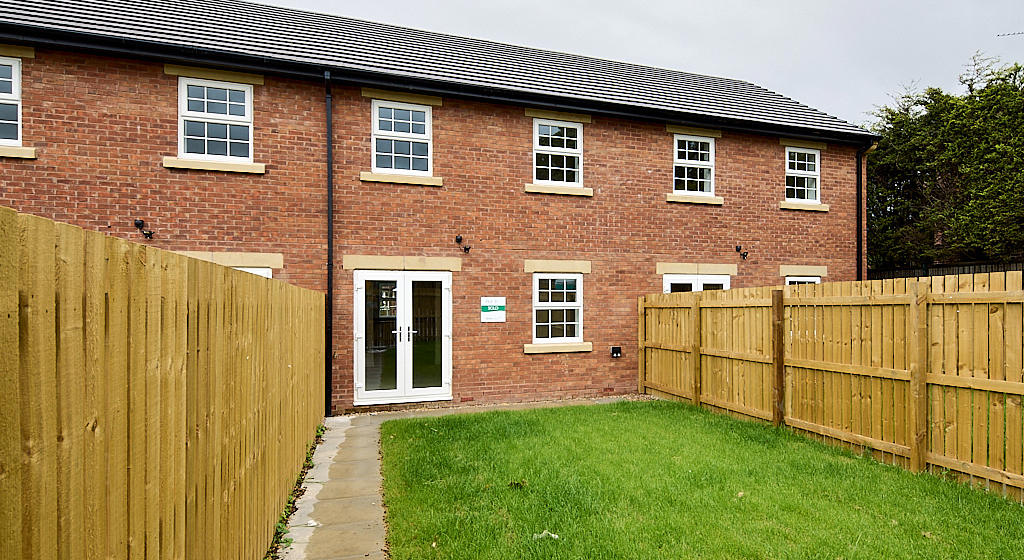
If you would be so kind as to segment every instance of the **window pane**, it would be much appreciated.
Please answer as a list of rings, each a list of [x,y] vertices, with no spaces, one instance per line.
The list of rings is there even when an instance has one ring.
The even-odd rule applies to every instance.
[[[0,93],[5,94],[9,94],[13,93],[13,81],[4,80],[0,80]]]
[[[209,138],[226,139],[227,137],[227,125],[221,124],[211,123],[207,123],[207,135]]]
[[[201,137],[205,135],[205,123],[201,122],[193,121],[185,121],[185,132],[186,136],[192,136]]]
[[[207,95],[207,99],[211,100],[222,101],[227,101],[227,90],[222,88],[207,87],[206,90]]]
[[[219,102],[207,102],[207,112],[217,114],[227,114],[227,104]]]
[[[536,158],[537,162],[536,161],[537,165],[541,166],[545,166],[545,167],[549,165],[549,156],[546,154],[537,154]]]
[[[421,142],[412,143],[412,155],[419,156],[428,156],[428,144]]]
[[[412,121],[421,123],[425,122],[425,111],[412,111]]]
[[[412,124],[412,132],[418,134],[425,134],[425,125],[421,124],[417,124],[416,123]]]
[[[412,163],[413,161],[413,170],[420,171],[428,171],[428,160],[424,158],[413,158]]]
[[[547,310],[537,310],[536,315],[536,321],[539,323],[546,323],[550,322],[550,312]]]
[[[392,109],[383,107],[379,107],[379,117],[380,117],[384,119],[390,119],[392,116]]]
[[[231,142],[230,147],[230,155],[236,157],[249,157],[249,145],[246,143]]]
[[[394,159],[394,169],[411,170],[411,162],[409,157],[396,156]]]
[[[200,100],[195,100],[189,99],[187,105],[187,110],[195,112],[205,112],[205,103]]]
[[[245,91],[239,90],[229,90],[229,100],[233,103],[245,103]]]
[[[200,154],[205,153],[205,141],[201,139],[194,139],[190,138],[185,140],[185,149],[186,153],[195,153]]]
[[[407,121],[411,120],[410,115],[410,111],[402,109],[394,109],[394,116],[395,120],[402,120]]]
[[[398,154],[409,155],[411,150],[410,142],[406,141],[394,141],[394,153]]]
[[[410,132],[410,123],[396,120],[394,123],[394,132]]]
[[[229,105],[229,114],[236,116],[245,116],[245,109],[244,105],[231,104],[233,105]]]
[[[563,324],[551,324],[551,338],[561,338],[565,336],[565,330]]]
[[[536,328],[536,338],[550,338],[549,327],[548,325],[540,325],[538,324]]]
[[[18,136],[17,125],[12,123],[0,123],[0,139],[18,140]]]
[[[577,333],[576,324],[572,323],[565,325],[565,337],[576,337]]]
[[[546,168],[536,168],[536,180],[549,180],[549,170]]]
[[[240,140],[245,141],[249,140],[249,129],[247,126],[231,125],[230,128],[230,138],[233,140]]]
[[[0,104],[0,121],[17,121],[18,115],[18,110],[16,104]]]
[[[187,85],[187,98],[195,98],[202,99],[205,97],[204,92],[205,88],[201,86],[191,85]]]
[[[379,153],[392,153],[392,141],[388,140],[378,139],[376,142],[376,151]]]
[[[0,79],[12,79],[13,73],[13,69],[12,65],[0,64]]]
[[[539,282],[539,288],[542,290],[546,290],[550,289],[550,280],[546,279],[540,279]]]
[[[384,155],[377,155],[376,158],[376,167],[381,168],[391,168],[391,157]]]
[[[207,153],[211,155],[227,155],[227,142],[218,140],[209,140],[207,143]]]
[[[383,131],[392,131],[392,121],[382,119],[378,121],[378,128]]]

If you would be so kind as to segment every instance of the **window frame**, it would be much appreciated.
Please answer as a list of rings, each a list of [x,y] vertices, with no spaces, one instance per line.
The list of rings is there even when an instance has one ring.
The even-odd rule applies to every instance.
[[[675,134],[673,138],[672,155],[673,160],[672,169],[672,175],[671,194],[682,194],[696,196],[700,196],[715,197],[715,163],[716,153],[715,138],[702,136],[682,134]],[[675,185],[676,177],[676,167],[683,166],[706,168],[710,170],[710,180],[709,178],[710,191],[706,192],[702,191],[677,190]],[[709,163],[707,164],[690,160],[683,160],[678,158],[678,144],[680,140],[688,140],[709,143]]]
[[[723,285],[722,291],[731,289],[731,275],[725,274],[683,274],[667,273],[663,275],[663,293],[668,294],[673,292],[670,291],[672,283],[691,283],[694,287],[693,292],[705,291],[703,285],[711,283],[719,283]]]
[[[253,86],[249,84],[211,80],[181,76],[178,83],[178,158],[186,160],[249,163],[254,163],[255,139],[255,131],[253,109]],[[205,123],[232,125],[246,124],[249,129],[249,153],[248,157],[221,155],[199,154],[186,152],[185,120],[201,121]],[[189,111],[187,107],[188,99],[187,91],[189,85],[240,90],[244,90],[246,94],[245,108],[247,116],[243,117],[232,115],[214,115],[209,113]]]
[[[379,99],[373,99],[371,103],[371,168],[373,173],[433,177],[433,156],[434,150],[432,134],[432,107],[428,105],[423,105]],[[427,164],[427,170],[403,170],[391,168],[381,168],[377,166],[376,142],[378,138],[387,140],[414,141],[424,142],[428,145]],[[404,110],[425,111],[425,134],[408,133],[391,131],[384,131],[379,129],[379,111],[381,107]]]
[[[584,188],[583,170],[584,166],[583,150],[584,132],[582,122],[563,121],[543,118],[533,118],[532,140],[533,150],[531,164],[531,183],[539,185]],[[577,178],[576,182],[541,180],[536,179],[537,169],[537,157],[538,153],[551,155],[574,156],[578,158]],[[577,149],[555,148],[548,146],[540,146],[539,139],[539,129],[540,125],[557,126],[577,129]]]
[[[785,285],[788,286],[792,285],[813,284],[821,284],[821,276],[785,276]]]
[[[19,58],[5,57],[0,57],[0,64],[8,65],[12,65],[12,93],[8,94],[0,94],[0,102],[7,104],[14,104],[16,107],[16,116],[17,138],[13,139],[0,139],[0,145],[20,147],[23,145],[23,125],[22,102],[22,60]]]
[[[532,282],[531,337],[533,344],[552,344],[583,343],[584,318],[583,313],[584,308],[583,273],[533,273]],[[577,336],[572,337],[542,338],[537,338],[537,310],[548,310],[561,309],[576,309],[578,320]],[[572,279],[576,281],[576,286],[577,301],[570,304],[566,302],[539,302],[539,282],[543,279]]]
[[[816,199],[789,198],[785,190],[787,186],[784,181],[783,187],[784,191],[784,200],[788,202],[792,202],[808,204],[820,204],[822,186],[820,174],[821,174],[821,150],[814,148],[807,148],[787,146],[785,151],[784,162],[787,180],[789,176],[810,178],[814,178],[816,182]],[[802,153],[815,155],[815,172],[801,171],[790,169],[789,162],[789,153]]]

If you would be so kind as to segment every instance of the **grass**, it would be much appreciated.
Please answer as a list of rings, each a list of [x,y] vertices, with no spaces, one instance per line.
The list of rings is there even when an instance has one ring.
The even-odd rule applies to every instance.
[[[1024,508],[999,497],[931,475],[916,475],[760,423],[740,421],[677,403],[653,401],[458,415],[389,421],[382,425],[383,475],[390,552],[393,559],[461,558],[469,559],[634,558],[1024,558]],[[547,530],[559,538],[533,538]]]

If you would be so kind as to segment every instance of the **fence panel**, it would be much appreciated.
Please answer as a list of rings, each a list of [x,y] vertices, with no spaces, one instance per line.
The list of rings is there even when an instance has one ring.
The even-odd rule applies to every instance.
[[[1020,500],[1024,486],[1024,424],[1024,367],[1024,294],[1021,271],[910,279],[896,279],[648,296],[640,299],[642,354],[638,384],[642,391],[678,396],[733,415],[776,421],[826,441],[871,451],[877,459],[913,469],[948,470],[962,478]],[[775,344],[771,335],[773,323],[779,325]],[[772,418],[777,401],[784,414]],[[773,311],[772,297],[782,298]],[[691,333],[700,334],[699,346]]]
[[[322,415],[324,340],[324,303],[322,294],[44,219],[0,208],[0,390],[0,557],[32,559],[167,558],[262,558],[302,463],[305,450]]]

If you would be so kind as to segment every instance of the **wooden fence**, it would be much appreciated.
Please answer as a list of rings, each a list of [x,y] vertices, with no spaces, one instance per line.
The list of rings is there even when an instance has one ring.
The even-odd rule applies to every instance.
[[[194,259],[0,208],[0,558],[258,559],[263,557],[323,410],[324,295]]]
[[[693,402],[735,415],[776,422],[832,442],[872,451],[877,458],[915,470],[952,471],[958,476],[1020,500],[1024,486],[1022,415],[1024,376],[1022,369],[1022,273],[1016,271],[914,279],[895,279],[647,296],[639,300],[639,391]]]

